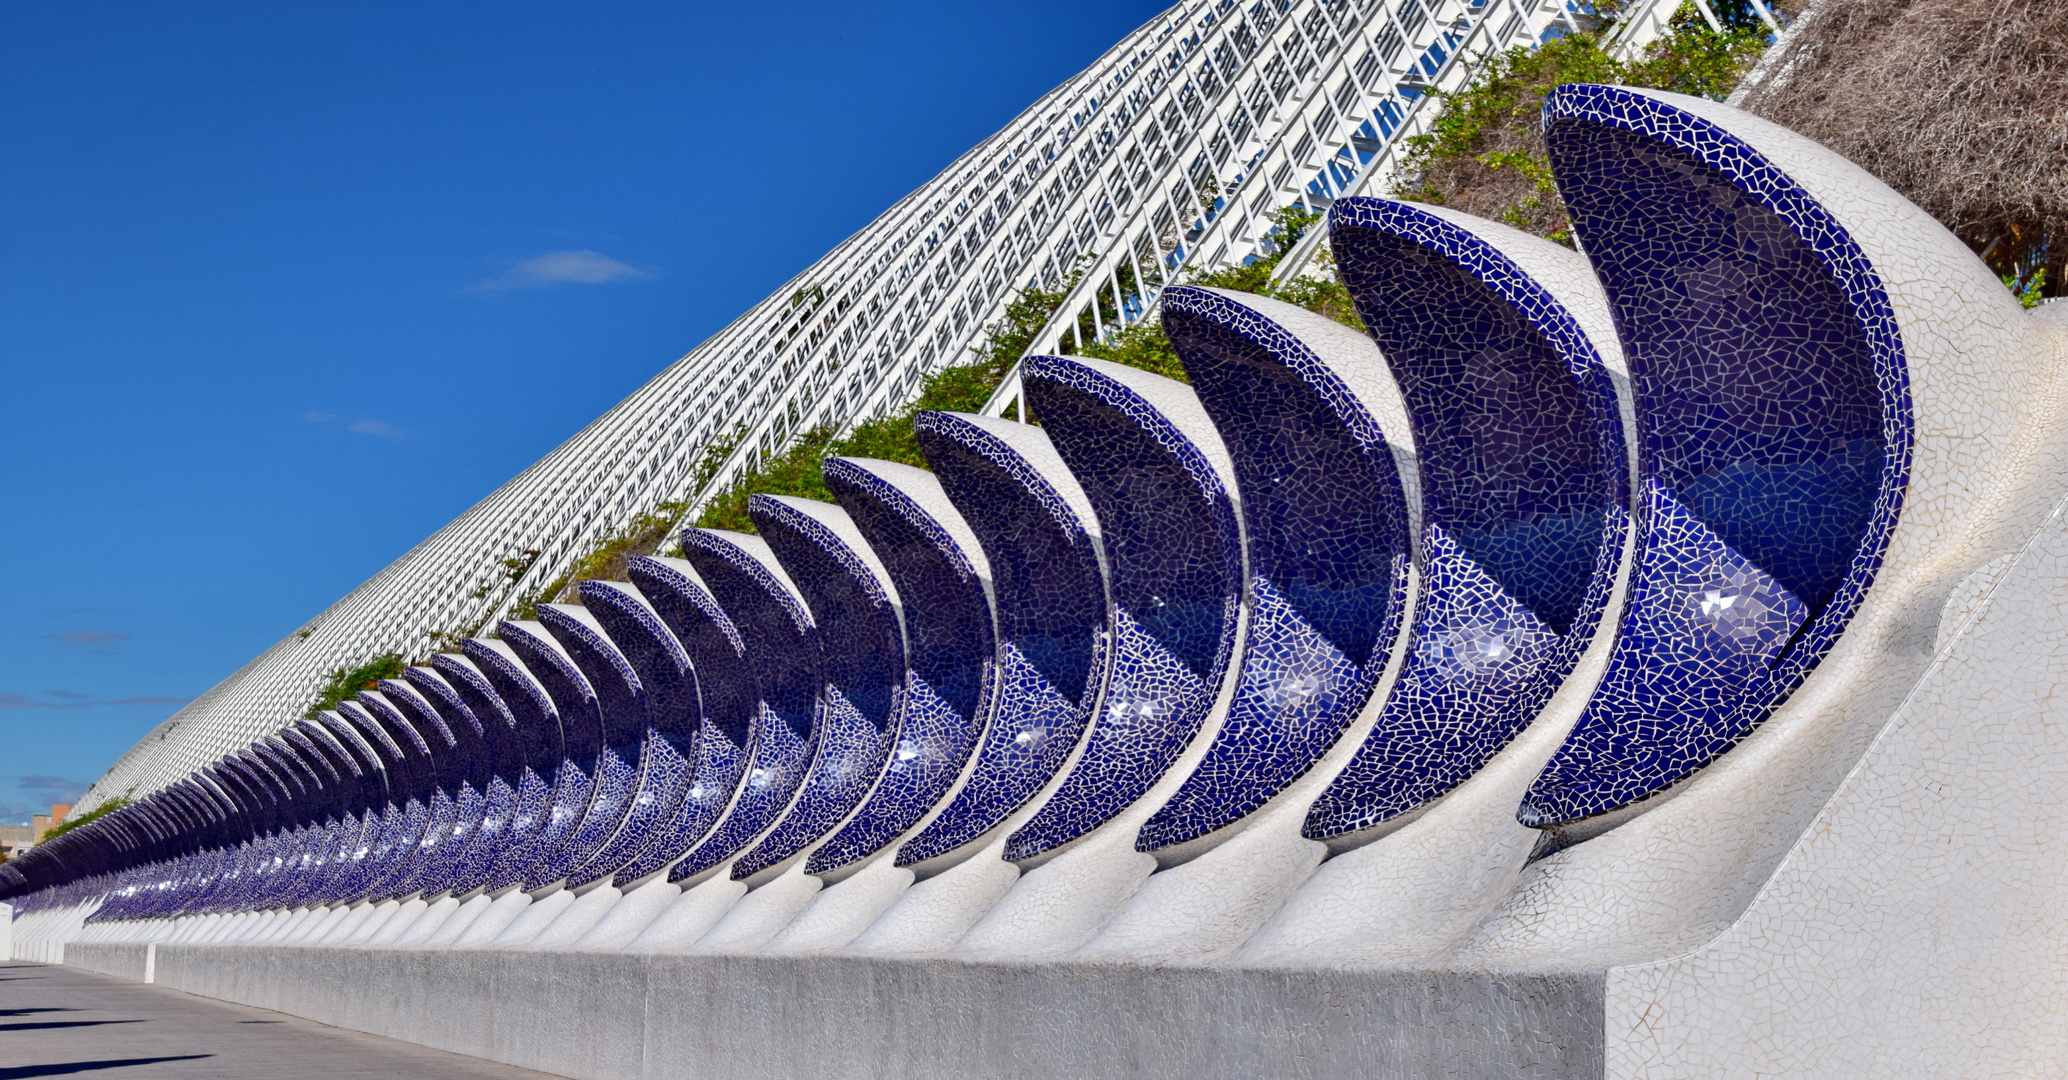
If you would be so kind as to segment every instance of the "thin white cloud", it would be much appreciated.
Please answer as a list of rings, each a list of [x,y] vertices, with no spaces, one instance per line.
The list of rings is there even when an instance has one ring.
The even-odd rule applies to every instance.
[[[491,293],[572,284],[602,284],[653,276],[654,271],[635,267],[592,250],[585,249],[553,251],[509,263],[501,273],[472,286],[470,291]]]
[[[325,425],[340,425],[347,432],[400,440],[408,438],[409,433],[385,421],[369,418],[351,418],[326,412],[310,411],[302,414],[305,421]]]
[[[69,644],[85,646],[105,646],[127,640],[129,635],[117,632],[98,630],[86,630],[54,635],[50,635],[53,639]]]
[[[354,433],[367,434],[396,439],[406,438],[406,433],[385,421],[374,419],[359,419],[346,425],[346,430]]]

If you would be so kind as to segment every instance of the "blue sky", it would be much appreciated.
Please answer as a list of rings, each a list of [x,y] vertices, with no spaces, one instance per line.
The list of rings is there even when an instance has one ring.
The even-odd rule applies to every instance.
[[[0,822],[73,795],[144,732],[526,466],[1160,10],[1154,2],[1057,0],[1038,5],[273,3],[4,5],[0,18],[0,566]]]

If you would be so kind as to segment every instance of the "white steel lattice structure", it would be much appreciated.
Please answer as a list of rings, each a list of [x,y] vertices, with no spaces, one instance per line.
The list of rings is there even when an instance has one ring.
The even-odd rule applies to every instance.
[[[1044,352],[1154,316],[1162,287],[1188,270],[1234,264],[1267,250],[1268,212],[1298,202],[1318,211],[1392,173],[1403,137],[1426,129],[1438,104],[1424,89],[1457,87],[1484,55],[1573,30],[1578,0],[1185,0],[1159,15],[587,427],[309,622],[172,716],[127,752],[81,797],[83,806],[151,791],[296,718],[333,671],[386,651],[421,654],[431,634],[491,624],[527,591],[558,576],[591,546],[658,502],[718,491],[804,430],[888,413],[913,398],[924,375],[964,359],[1020,288],[1085,273],[1030,351]],[[1612,46],[1627,54],[1657,36],[1675,0],[1652,0],[1626,17]],[[689,490],[707,450],[737,431],[742,436],[699,491]],[[1018,394],[1015,372],[987,410],[1002,414]]]

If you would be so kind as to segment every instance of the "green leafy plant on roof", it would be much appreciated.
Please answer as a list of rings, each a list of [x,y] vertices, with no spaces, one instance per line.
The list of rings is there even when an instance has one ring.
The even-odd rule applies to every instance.
[[[304,718],[313,718],[322,711],[334,708],[341,702],[349,699],[362,690],[375,688],[379,679],[400,678],[408,665],[399,652],[384,652],[355,666],[338,668],[329,673],[328,679],[314,701],[303,713]]]

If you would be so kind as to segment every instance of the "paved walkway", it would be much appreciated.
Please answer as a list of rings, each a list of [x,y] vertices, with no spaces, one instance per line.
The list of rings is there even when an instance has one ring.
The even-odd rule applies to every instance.
[[[372,1080],[391,1077],[413,1080],[554,1080],[545,1074],[334,1027],[278,1013],[198,997],[166,987],[135,983],[61,966],[0,962],[0,1080],[68,1076],[113,1080],[216,1078],[220,1080]]]

